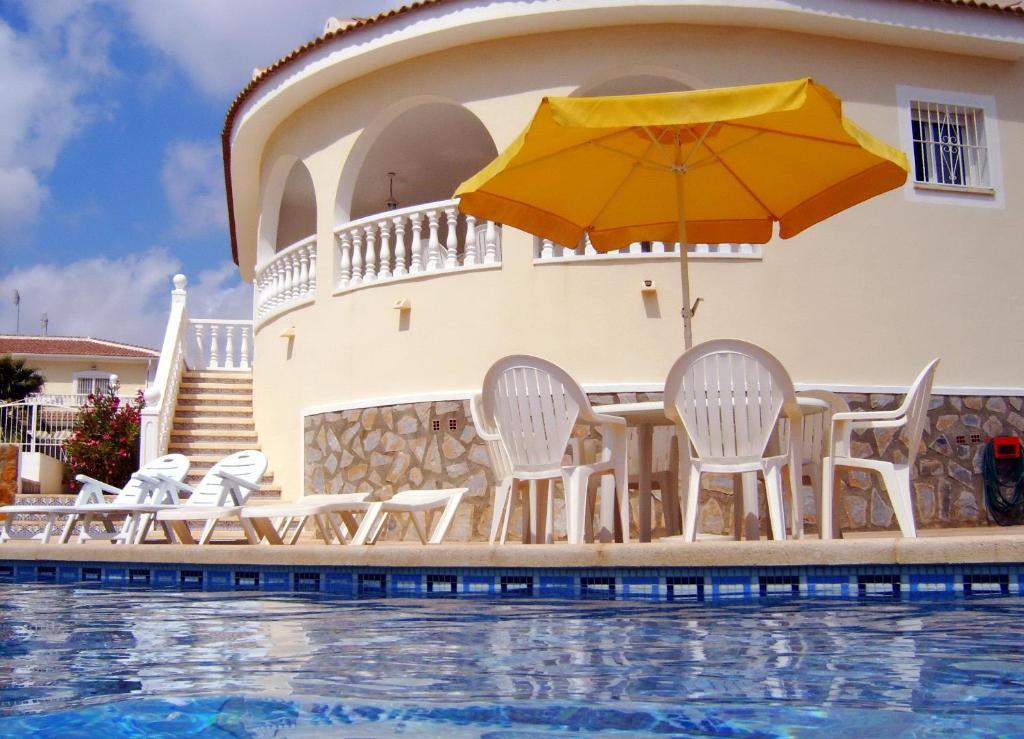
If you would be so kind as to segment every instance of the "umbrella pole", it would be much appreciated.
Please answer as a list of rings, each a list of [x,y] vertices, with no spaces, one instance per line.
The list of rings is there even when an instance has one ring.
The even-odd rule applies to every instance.
[[[676,189],[678,220],[678,234],[680,254],[680,273],[683,305],[682,309],[684,344],[684,349],[689,350],[692,346],[692,314],[688,265],[688,246],[684,205],[684,182],[685,172],[680,170],[676,173]],[[677,160],[679,145],[677,140]]]

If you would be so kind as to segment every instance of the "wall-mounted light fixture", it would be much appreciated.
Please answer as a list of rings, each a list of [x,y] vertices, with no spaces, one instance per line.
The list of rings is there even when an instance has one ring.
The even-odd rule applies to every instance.
[[[653,293],[657,291],[656,285],[654,280],[648,279],[644,279],[641,283],[641,293]]]
[[[411,311],[411,304],[408,298],[400,298],[395,301],[393,305],[393,309],[404,312],[405,311]]]

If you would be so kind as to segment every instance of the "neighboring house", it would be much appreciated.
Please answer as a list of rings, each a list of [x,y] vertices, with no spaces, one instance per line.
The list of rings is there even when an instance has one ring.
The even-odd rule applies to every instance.
[[[120,384],[119,395],[131,397],[146,386],[156,366],[159,352],[145,347],[86,337],[0,335],[0,355],[9,355],[25,360],[28,365],[40,371],[46,381],[39,395],[49,402],[68,405],[79,405],[91,392],[109,389],[111,378],[116,376]]]
[[[255,74],[230,108],[223,133],[233,256],[255,295],[252,375],[256,431],[287,498],[305,493],[467,484],[473,491],[461,523],[462,536],[480,536],[489,505],[487,457],[468,420],[465,402],[494,360],[510,353],[535,353],[559,363],[604,401],[658,391],[682,346],[678,259],[661,245],[634,245],[621,254],[598,256],[577,245],[555,245],[501,224],[467,222],[450,198],[456,186],[506,147],[527,123],[544,95],[594,95],[673,91],[813,77],[840,95],[850,118],[907,154],[914,166],[906,185],[813,227],[787,243],[695,245],[691,273],[695,294],[705,299],[694,323],[695,341],[731,336],[752,341],[778,355],[798,384],[844,391],[855,406],[888,407],[931,357],[942,356],[925,453],[915,473],[918,521],[923,526],[984,521],[977,458],[984,435],[1023,429],[1024,361],[1020,296],[1024,257],[1024,7],[1009,1],[907,0],[679,2],[431,0],[360,21],[329,20],[324,34]],[[891,527],[892,511],[864,475],[844,481],[844,518],[853,527]],[[712,497],[701,515],[706,529],[725,526],[729,496]],[[897,438],[879,432],[858,442],[891,458],[906,454]],[[654,295],[640,293],[645,279],[658,286]]]

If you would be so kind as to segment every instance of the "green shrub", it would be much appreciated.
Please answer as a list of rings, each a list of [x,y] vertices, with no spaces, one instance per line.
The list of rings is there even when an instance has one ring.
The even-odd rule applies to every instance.
[[[115,394],[116,387],[107,391],[90,394],[78,413],[72,434],[64,443],[69,473],[72,479],[80,473],[122,488],[138,468],[139,454],[140,412],[144,404],[141,390],[134,400],[124,401]]]

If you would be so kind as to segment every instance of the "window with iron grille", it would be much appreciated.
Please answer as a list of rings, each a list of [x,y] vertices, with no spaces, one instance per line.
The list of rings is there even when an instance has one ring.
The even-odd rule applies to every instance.
[[[991,188],[989,171],[984,112],[983,108],[914,99],[911,103],[911,130],[913,146],[914,178],[916,182],[944,186],[983,189]]]
[[[110,390],[110,379],[111,377],[109,373],[81,373],[76,375],[76,393],[83,396],[95,393],[106,392]]]

